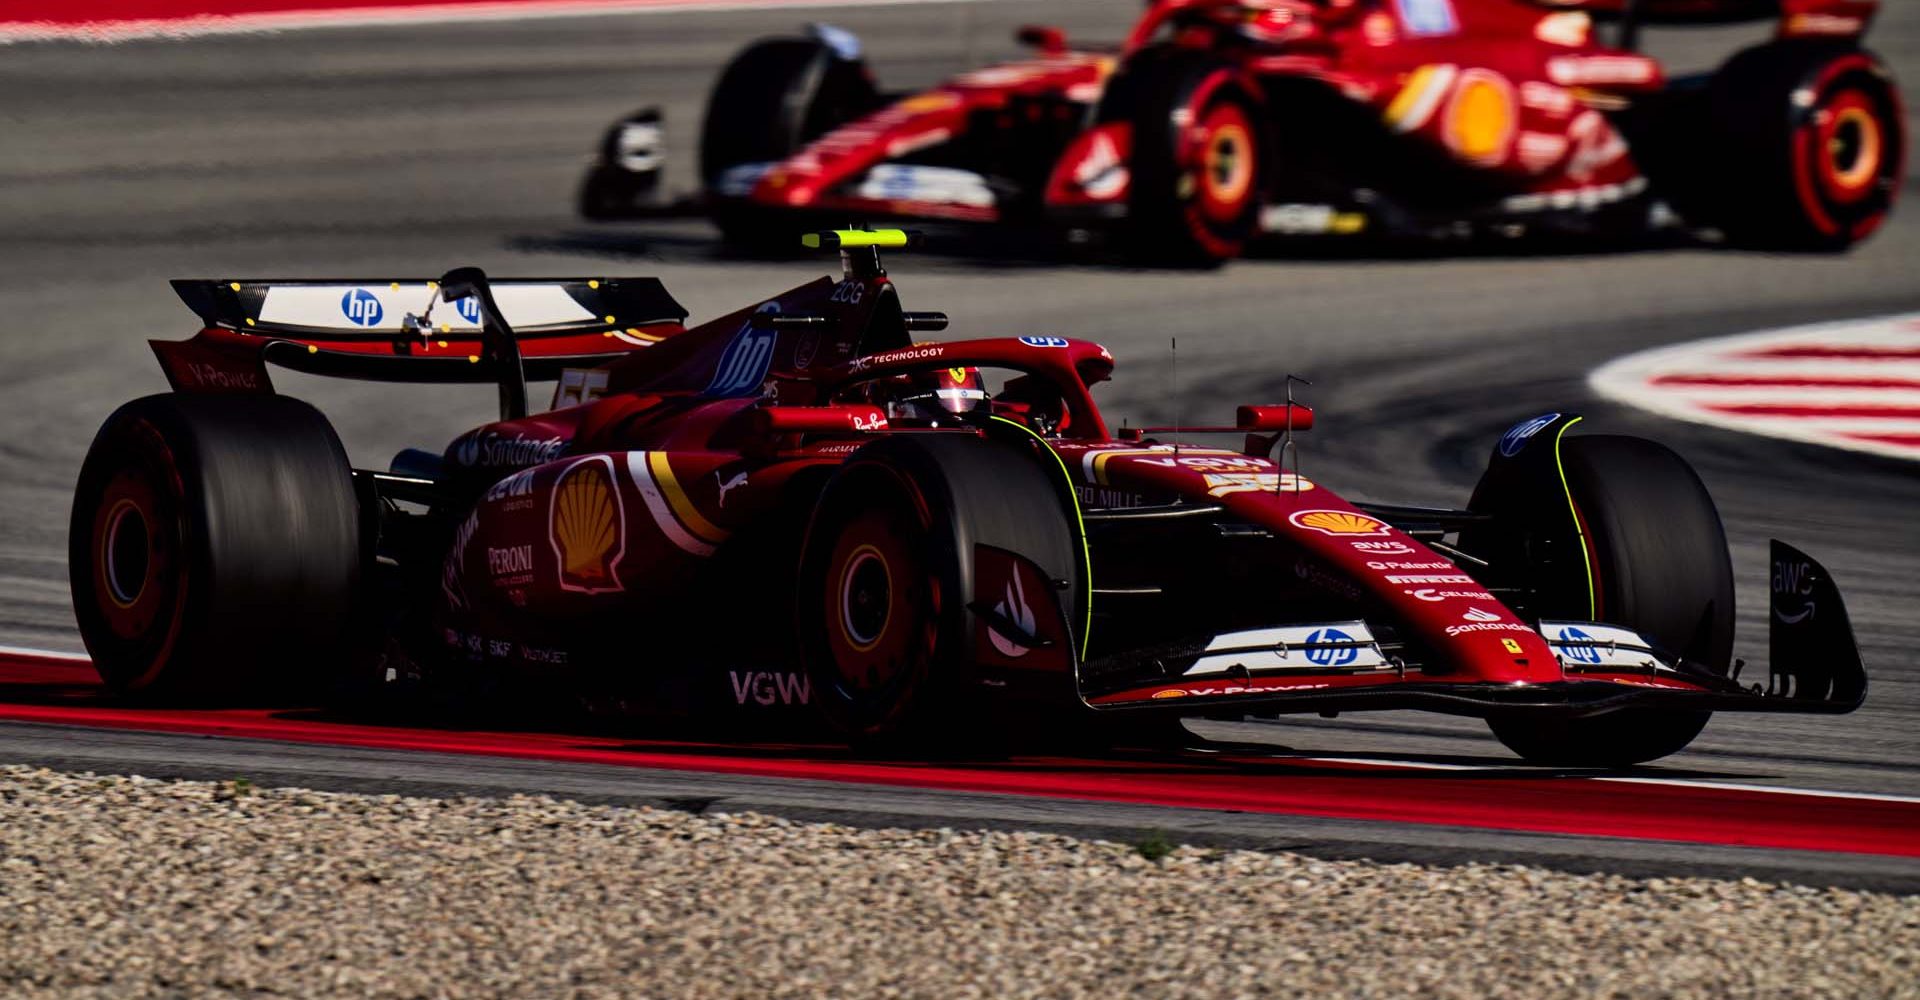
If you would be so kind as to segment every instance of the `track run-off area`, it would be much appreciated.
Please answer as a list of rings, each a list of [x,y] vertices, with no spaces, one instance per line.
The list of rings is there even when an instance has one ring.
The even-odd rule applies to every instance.
[[[951,312],[954,337],[1038,333],[1100,340],[1120,361],[1100,400],[1116,420],[1225,419],[1234,403],[1275,399],[1288,372],[1309,376],[1318,426],[1301,440],[1303,470],[1346,495],[1407,503],[1460,504],[1503,428],[1542,410],[1581,411],[1594,431],[1645,435],[1669,443],[1699,469],[1726,519],[1740,588],[1739,654],[1765,675],[1766,539],[1783,537],[1827,564],[1846,598],[1873,684],[1865,709],[1847,718],[1720,715],[1689,751],[1624,777],[1520,769],[1477,721],[1404,713],[1197,726],[1218,749],[1177,757],[916,764],[863,760],[823,747],[685,745],[622,735],[470,732],[359,725],[290,710],[159,711],[100,704],[83,663],[11,654],[0,671],[0,758],[144,774],[280,776],[347,787],[419,787],[715,799],[892,822],[987,822],[1204,833],[1242,841],[1390,857],[1555,857],[1561,864],[1755,870],[1892,885],[1920,884],[1920,582],[1920,475],[1906,462],[1650,413],[1589,387],[1590,375],[1616,359],[1709,338],[1920,312],[1920,203],[1909,201],[1876,239],[1847,256],[1774,256],[1690,246],[1534,256],[1523,252],[1257,257],[1212,273],[1153,271],[1036,250],[1026,240],[936,232],[928,252],[888,260],[909,307]],[[186,37],[122,38],[111,46],[16,31],[0,62],[0,187],[19,196],[0,199],[0,416],[0,642],[78,653],[65,581],[66,519],[79,462],[98,423],[121,401],[165,388],[145,340],[190,336],[194,320],[164,284],[172,277],[418,276],[473,263],[496,275],[658,275],[699,320],[834,269],[831,259],[748,260],[726,255],[700,221],[590,227],[572,216],[574,184],[602,127],[644,103],[665,107],[673,186],[690,187],[702,100],[724,60],[750,39],[823,18],[860,32],[884,87],[906,89],[1015,52],[1014,26],[1044,17],[1082,38],[1118,38],[1138,8],[1101,1],[756,6],[749,10],[567,10],[565,17],[292,18],[283,4],[233,11],[288,19]],[[276,383],[331,415],[357,465],[379,467],[401,446],[436,449],[489,415],[490,391],[330,382],[276,373]],[[1920,74],[1920,8],[1889,3],[1870,39],[1912,93]],[[1650,46],[1683,68],[1706,68],[1759,35],[1748,28],[1655,33]],[[1180,341],[1177,382],[1166,362],[1169,338]]]

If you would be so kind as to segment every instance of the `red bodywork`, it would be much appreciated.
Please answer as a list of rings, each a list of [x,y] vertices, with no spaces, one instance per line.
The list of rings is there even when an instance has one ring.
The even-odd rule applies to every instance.
[[[971,71],[836,127],[779,163],[742,164],[717,179],[708,196],[791,210],[830,210],[837,217],[899,216],[976,221],[1042,217],[1058,220],[1113,220],[1128,216],[1135,124],[1106,101],[1109,83],[1143,52],[1173,47],[1208,53],[1222,62],[1219,80],[1262,98],[1285,169],[1267,172],[1263,231],[1296,235],[1349,235],[1452,219],[1519,220],[1554,212],[1587,215],[1646,193],[1649,177],[1612,114],[1669,86],[1661,64],[1643,54],[1603,43],[1597,21],[1620,15],[1626,0],[1158,0],[1115,50],[1074,52],[1053,29],[1025,33],[1041,49],[1035,58]],[[1775,17],[1780,38],[1857,39],[1871,23],[1877,0],[1648,0],[1635,15],[1642,21],[1738,20]],[[1383,197],[1405,209],[1383,214],[1366,207]]]

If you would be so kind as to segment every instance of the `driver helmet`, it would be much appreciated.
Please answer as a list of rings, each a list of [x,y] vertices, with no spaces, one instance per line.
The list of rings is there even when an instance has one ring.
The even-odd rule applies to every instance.
[[[969,416],[988,413],[989,395],[978,369],[969,367],[955,367],[903,377],[905,382],[889,407],[889,419],[923,422],[931,426],[948,426],[963,422]]]

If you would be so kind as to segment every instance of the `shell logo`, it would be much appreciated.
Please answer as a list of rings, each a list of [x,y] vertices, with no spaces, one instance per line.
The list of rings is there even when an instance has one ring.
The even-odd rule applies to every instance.
[[[1334,536],[1372,536],[1388,534],[1388,526],[1380,520],[1350,511],[1322,510],[1297,511],[1289,517],[1289,522],[1298,527]]]
[[[560,586],[563,590],[587,593],[605,593],[623,590],[615,571],[624,553],[624,507],[614,483],[612,460],[605,456],[594,456],[572,464],[556,481],[550,506],[550,539],[559,563]]]
[[[1157,700],[1185,697],[1188,693],[1181,689],[1174,688],[1162,690],[1154,693],[1150,698]]]
[[[1517,118],[1513,88],[1505,77],[1490,70],[1471,69],[1461,73],[1445,115],[1444,137],[1448,145],[1463,158],[1476,164],[1491,165],[1502,162],[1507,156],[1515,137]]]

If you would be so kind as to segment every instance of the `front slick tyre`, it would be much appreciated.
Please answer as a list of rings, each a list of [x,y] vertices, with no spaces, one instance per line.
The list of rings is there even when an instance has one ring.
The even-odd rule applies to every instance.
[[[1231,66],[1203,56],[1176,50],[1151,50],[1140,55],[1119,84],[1133,129],[1128,235],[1133,254],[1145,263],[1211,268],[1239,255],[1256,230],[1266,181],[1271,144],[1261,104]]]
[[[857,747],[892,752],[947,752],[985,748],[1005,743],[980,684],[974,645],[977,617],[967,606],[977,551],[989,546],[1029,561],[1047,580],[1065,581],[1061,600],[1078,590],[1080,573],[1074,536],[1053,485],[1032,457],[1007,445],[969,435],[884,438],[859,450],[834,476],[819,501],[804,544],[796,610],[798,635],[816,704],[832,727]]]
[[[1632,628],[1657,646],[1726,675],[1731,665],[1734,606],[1733,576],[1724,531],[1712,499],[1686,460],[1661,444],[1630,436],[1567,437],[1561,455],[1567,488],[1589,537],[1590,579],[1598,578],[1592,606],[1537,608],[1541,619],[1595,619]],[[1712,713],[1631,709],[1585,718],[1495,717],[1488,722],[1497,739],[1532,764],[1572,767],[1624,767],[1678,753],[1700,734]],[[1552,589],[1587,596],[1587,587]]]
[[[301,401],[279,396],[204,396],[163,394],[132,401],[107,418],[82,465],[70,525],[70,584],[80,631],[103,683],[115,695],[152,700],[227,700],[316,690],[320,671],[333,665],[349,633],[361,562],[359,511],[347,457],[325,417]]]

